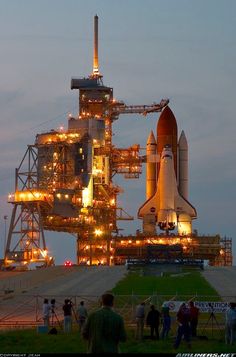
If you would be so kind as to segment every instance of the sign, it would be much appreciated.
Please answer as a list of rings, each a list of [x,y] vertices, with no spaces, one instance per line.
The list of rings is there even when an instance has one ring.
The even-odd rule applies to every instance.
[[[226,311],[229,307],[229,303],[227,302],[198,301],[194,301],[194,305],[198,308],[199,308],[199,312],[204,313],[212,313],[210,312],[219,313],[225,313]],[[162,304],[166,304],[169,306],[170,310],[170,312],[178,312],[179,309],[182,303],[186,303],[187,306],[188,304],[188,302],[182,301],[174,301],[170,300],[172,301],[166,301]]]

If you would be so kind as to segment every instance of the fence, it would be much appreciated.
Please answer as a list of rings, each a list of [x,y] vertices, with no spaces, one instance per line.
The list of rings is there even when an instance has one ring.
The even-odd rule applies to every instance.
[[[73,304],[73,325],[75,329],[77,325],[77,317],[76,312],[80,301],[84,301],[89,313],[100,307],[100,297],[96,296],[86,296],[82,295],[70,296],[61,295],[57,296],[27,295],[22,294],[17,295],[10,292],[4,295],[0,295],[0,325],[1,329],[7,329],[33,327],[39,326],[43,324],[42,312],[42,308],[44,297],[50,300],[54,298],[56,302],[55,314],[53,324],[60,325],[63,320],[63,312],[62,308],[65,299],[70,299]],[[153,295],[138,295],[134,293],[131,295],[116,295],[114,309],[123,316],[126,326],[135,326],[135,320],[134,313],[137,305],[144,300],[147,314],[150,304],[153,304],[160,310],[164,301],[174,302],[181,301],[189,302],[190,300],[195,301],[219,301],[219,296],[181,295],[176,294],[175,296],[163,295],[159,295],[153,291]],[[223,332],[225,320],[225,315],[223,311],[220,313],[212,311],[205,312],[199,314],[199,329],[203,334],[207,330],[213,332]],[[172,333],[176,333],[176,311],[170,311],[172,323]],[[222,299],[229,302],[235,299],[235,297],[223,297]]]

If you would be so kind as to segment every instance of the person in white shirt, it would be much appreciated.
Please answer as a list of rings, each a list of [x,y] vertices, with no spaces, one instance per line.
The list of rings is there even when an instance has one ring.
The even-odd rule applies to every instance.
[[[145,321],[145,302],[141,302],[136,308],[135,316],[136,320],[136,339],[141,340],[143,339],[144,321]]]
[[[79,331],[81,331],[82,330],[85,323],[86,319],[88,315],[87,310],[84,305],[84,301],[81,301],[79,306],[77,310],[78,317]]]
[[[236,341],[236,303],[232,302],[230,302],[229,305],[229,307],[226,312],[225,317],[225,343],[233,345]]]
[[[50,312],[51,308],[47,298],[44,299],[43,308],[43,318],[44,324],[45,326],[49,326],[50,314]]]

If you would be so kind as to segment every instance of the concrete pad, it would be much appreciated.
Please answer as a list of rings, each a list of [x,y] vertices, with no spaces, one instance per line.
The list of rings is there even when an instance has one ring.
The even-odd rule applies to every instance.
[[[236,266],[231,266],[233,267],[206,267],[202,274],[207,281],[211,284],[222,298],[222,300],[227,302],[234,301],[236,302]]]

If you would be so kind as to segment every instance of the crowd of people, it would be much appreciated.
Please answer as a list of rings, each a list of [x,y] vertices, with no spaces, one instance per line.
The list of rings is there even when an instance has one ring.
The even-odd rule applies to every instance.
[[[104,293],[101,298],[101,307],[95,311],[88,313],[83,300],[75,311],[71,299],[65,299],[62,309],[64,316],[64,324],[63,328],[65,333],[71,332],[72,326],[72,314],[74,313],[78,325],[78,329],[84,339],[88,341],[88,353],[115,353],[119,352],[119,342],[125,342],[127,338],[124,321],[121,315],[114,311],[113,307],[114,301],[114,296],[110,293]],[[159,311],[154,304],[150,305],[149,311],[146,311],[146,302],[144,301],[136,306],[134,317],[136,326],[135,333],[135,338],[140,341],[145,338],[149,338],[153,340],[168,339],[172,324],[172,318],[170,315],[170,309],[168,303],[164,303]],[[197,332],[199,313],[199,309],[195,306],[193,300],[188,303],[182,303],[176,315],[177,328],[173,346],[176,350],[184,339],[188,347],[191,348],[191,341],[197,337]],[[225,314],[225,340],[226,344],[232,344],[236,343],[236,303],[231,302]],[[55,310],[55,299],[50,300],[44,299],[43,308],[43,318],[44,324],[48,327],[53,326],[56,318],[59,324]],[[144,329],[145,325],[150,328],[150,336],[144,336]]]
[[[64,317],[63,324],[63,329],[65,333],[67,333],[71,332],[72,328],[72,318],[73,312],[75,317],[75,318],[78,323],[79,329],[81,331],[84,325],[86,319],[88,315],[87,310],[84,305],[84,301],[81,301],[76,312],[74,309],[73,304],[71,300],[70,299],[66,299],[65,298],[63,306],[62,304],[62,309]],[[45,298],[43,304],[43,320],[44,324],[47,328],[52,327],[57,323],[58,323],[60,327],[61,325],[56,312],[56,300],[52,298],[50,302],[49,303],[49,299]],[[53,328],[53,331],[55,331],[55,328]]]

